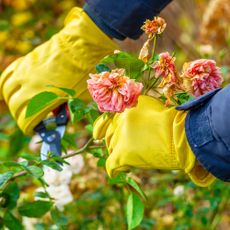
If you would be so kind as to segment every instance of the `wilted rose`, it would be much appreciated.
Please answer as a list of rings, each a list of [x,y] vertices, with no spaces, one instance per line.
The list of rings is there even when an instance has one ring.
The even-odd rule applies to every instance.
[[[148,38],[151,38],[156,34],[160,35],[159,34],[163,33],[163,31],[164,31],[166,27],[166,23],[164,19],[160,17],[154,17],[154,19],[152,20],[147,20],[145,21],[143,26],[141,28],[148,36]]]
[[[170,74],[172,75],[172,79],[176,77],[176,70],[175,61],[175,57],[171,56],[168,52],[164,52],[159,54],[159,61],[154,62],[151,66],[154,70],[155,72],[155,76],[156,78],[161,77],[166,77]]]
[[[194,96],[197,97],[215,89],[220,87],[223,81],[220,71],[220,69],[216,66],[216,62],[214,60],[206,59],[199,59],[189,63],[185,63],[183,67],[183,72],[181,76],[183,79],[183,86],[184,86],[186,91],[187,91]]]
[[[162,89],[162,92],[167,99],[166,101],[166,105],[171,105],[172,103],[170,98],[180,89],[180,80],[177,75],[175,63],[175,57],[171,56],[168,52],[164,52],[164,53],[159,54],[159,60],[153,63],[151,66],[154,69],[156,78],[161,78],[161,80],[158,86],[158,87]]]
[[[138,96],[140,95],[143,87],[142,83],[135,82],[135,80],[128,78],[125,74],[125,69],[116,69],[111,72],[104,72],[97,74],[90,74],[90,78],[87,82],[89,91],[94,100],[98,105],[100,112],[124,112],[125,108],[129,108],[134,107],[137,103]]]

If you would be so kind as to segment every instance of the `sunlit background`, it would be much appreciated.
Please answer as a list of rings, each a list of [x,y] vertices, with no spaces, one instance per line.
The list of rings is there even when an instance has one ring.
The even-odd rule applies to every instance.
[[[219,181],[209,188],[198,188],[183,174],[177,171],[169,172],[164,172],[156,170],[146,171],[135,170],[132,175],[141,185],[148,197],[145,212],[145,217],[138,229],[216,229],[225,230],[230,229],[230,184]],[[64,229],[112,229],[126,229],[125,210],[126,194],[119,186],[108,183],[105,171],[101,162],[91,154],[84,154],[70,159],[71,167],[67,167],[60,178],[60,174],[56,175],[51,174],[47,179],[51,185],[49,193],[55,197],[57,205],[64,214],[66,221]],[[230,66],[230,0],[175,0],[167,8],[162,11],[161,16],[165,18],[167,25],[166,31],[158,44],[157,51],[168,51],[176,53],[178,69],[184,62],[203,57],[215,59],[222,72],[227,85],[230,78],[229,70]],[[82,6],[85,1],[61,0],[0,0],[0,74],[7,65],[19,57],[26,54],[34,48],[48,39],[62,28],[64,19],[68,11],[75,6]],[[0,160],[20,160],[21,154],[39,154],[39,149],[36,144],[37,139],[23,136],[8,113],[2,111],[0,118]],[[68,142],[77,144],[72,149],[82,146],[89,134],[83,122],[80,126],[69,126]],[[23,218],[23,224],[27,230],[39,229],[55,229],[49,214],[40,219]],[[39,190],[39,185],[37,181],[20,178],[21,193],[20,200],[26,199],[30,200],[35,190]],[[127,40],[119,42],[121,49],[137,54],[144,41],[144,36],[137,41]],[[4,212],[4,208],[0,208],[0,217]]]

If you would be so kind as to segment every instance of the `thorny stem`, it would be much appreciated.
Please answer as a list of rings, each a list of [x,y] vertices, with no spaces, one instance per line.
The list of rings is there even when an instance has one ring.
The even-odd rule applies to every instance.
[[[152,82],[150,81],[151,79],[151,72],[152,68],[149,68],[148,71],[148,80],[147,84],[143,84],[146,85],[147,85],[145,91],[144,89],[144,94],[147,94],[150,88],[151,89],[157,81],[154,81],[152,85]],[[149,61],[149,65],[152,64],[152,63],[154,59],[156,47],[157,36],[155,35],[153,38],[153,44],[152,53],[151,57]]]
[[[93,142],[93,138],[90,138],[84,146],[76,151],[76,152],[69,154],[66,155],[61,157],[62,159],[66,159],[82,153],[86,151],[87,149],[91,149],[102,148],[106,146],[90,146]],[[11,179],[12,180],[13,180],[19,177],[26,175],[29,172],[25,170],[20,172],[19,172],[14,175]]]
[[[149,90],[158,82],[159,78],[157,78],[151,83],[150,84],[147,88],[146,91],[147,94]]]
[[[72,157],[86,151],[86,150],[93,141],[93,138],[90,138],[86,144],[81,148],[79,149],[75,152],[70,154],[68,154],[62,157],[62,159],[64,159]]]
[[[151,65],[154,58],[156,46],[156,41],[157,39],[156,34],[153,39],[153,43],[152,54],[150,59],[150,63]],[[148,80],[150,80],[151,70],[151,68],[149,68],[148,75]]]
[[[151,60],[154,58],[156,46],[157,37],[155,34],[153,41],[153,47],[152,52],[152,56]]]

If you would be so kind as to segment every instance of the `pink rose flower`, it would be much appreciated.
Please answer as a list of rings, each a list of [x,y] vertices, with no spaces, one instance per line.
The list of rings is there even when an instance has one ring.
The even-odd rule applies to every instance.
[[[104,72],[97,74],[90,74],[91,79],[87,80],[88,86],[89,91],[93,99],[98,105],[100,112],[124,112],[125,108],[129,108],[134,107],[137,103],[138,96],[140,95],[143,87],[142,83],[138,83],[124,75],[126,71],[123,69],[117,69],[110,72]]]
[[[175,80],[176,78],[176,70],[175,61],[175,57],[172,57],[168,52],[164,52],[159,54],[159,61],[154,62],[151,66],[154,70],[155,72],[155,76],[156,78],[160,77],[164,77],[165,79],[170,73],[172,80]]]
[[[185,63],[183,67],[183,71],[182,76],[183,80],[183,84],[186,90],[192,94],[193,96],[197,97],[215,89],[220,87],[223,81],[220,71],[220,69],[216,66],[216,62],[214,60],[206,59],[199,59],[189,63]]]

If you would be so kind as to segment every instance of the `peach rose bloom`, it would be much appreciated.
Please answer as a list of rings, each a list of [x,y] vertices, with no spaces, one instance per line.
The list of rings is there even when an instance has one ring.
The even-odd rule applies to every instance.
[[[220,69],[216,66],[216,62],[214,60],[206,59],[199,59],[189,63],[185,63],[183,67],[183,72],[181,77],[183,78],[183,84],[186,90],[191,94],[196,97],[197,97],[215,89],[220,87],[223,81],[220,71]]]
[[[91,79],[87,80],[88,89],[93,99],[98,105],[100,112],[123,112],[126,108],[130,108],[136,106],[138,97],[141,93],[143,87],[142,83],[136,82],[132,79],[128,78],[125,74],[125,69],[116,69],[111,72],[104,72],[97,74],[90,74]]]

